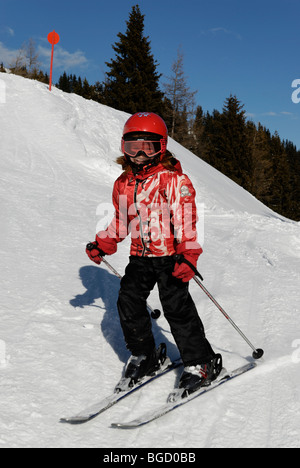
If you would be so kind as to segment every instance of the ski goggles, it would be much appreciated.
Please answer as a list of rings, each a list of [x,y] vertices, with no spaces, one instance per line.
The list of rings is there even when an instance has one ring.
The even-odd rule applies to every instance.
[[[133,140],[126,141],[122,140],[122,152],[132,158],[136,158],[142,151],[148,158],[152,158],[156,156],[161,153],[164,153],[166,150],[166,141],[164,138],[158,141],[150,141],[141,139]]]

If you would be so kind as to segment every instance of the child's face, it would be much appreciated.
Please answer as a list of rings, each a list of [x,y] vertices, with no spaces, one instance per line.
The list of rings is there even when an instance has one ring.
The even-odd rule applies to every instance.
[[[134,158],[130,158],[131,162],[132,162],[139,165],[140,164],[144,164],[148,162],[150,163],[151,162],[153,158],[150,158],[142,154]]]
[[[158,136],[150,133],[144,132],[135,132],[129,135],[128,135],[126,140],[122,140],[122,148],[124,153],[130,158],[131,162],[140,165],[152,162],[153,158],[159,155],[161,151],[161,141]]]

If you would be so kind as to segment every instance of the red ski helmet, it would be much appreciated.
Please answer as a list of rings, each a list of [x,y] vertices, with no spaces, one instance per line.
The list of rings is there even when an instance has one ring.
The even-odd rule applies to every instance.
[[[141,133],[148,133],[156,135],[162,138],[158,138],[161,143],[161,154],[164,154],[166,150],[168,135],[168,130],[166,125],[164,121],[161,117],[154,113],[150,112],[139,112],[134,114],[129,118],[125,124],[123,131],[122,144],[122,149],[124,149],[124,140],[128,139],[131,136],[128,134]]]
[[[153,133],[157,134],[161,136],[167,140],[168,134],[167,126],[164,121],[161,117],[154,113],[149,112],[140,112],[136,113],[129,118],[125,124],[123,132],[123,136],[129,133],[136,132],[142,132]]]

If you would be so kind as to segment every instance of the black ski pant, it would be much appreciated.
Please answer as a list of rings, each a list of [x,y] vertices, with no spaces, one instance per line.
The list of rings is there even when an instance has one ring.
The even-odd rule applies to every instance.
[[[123,278],[122,278],[118,301],[118,308],[121,325],[127,347],[133,355],[147,354],[153,351],[155,344],[152,329],[151,319],[146,306],[147,298],[157,282],[160,299],[164,314],[167,320],[183,361],[186,366],[206,363],[213,358],[214,352],[205,336],[204,328],[194,303],[189,292],[189,283],[185,283],[172,276],[175,263],[174,257],[139,257],[131,256]]]

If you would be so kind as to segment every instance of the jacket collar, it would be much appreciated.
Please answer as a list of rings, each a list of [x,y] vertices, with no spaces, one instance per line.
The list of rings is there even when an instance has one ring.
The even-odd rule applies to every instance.
[[[165,170],[164,166],[160,163],[156,164],[158,165],[151,165],[151,164],[144,166],[141,170],[137,171],[132,170],[131,168],[130,175],[132,176],[136,179],[143,180],[157,173],[161,172]]]
[[[168,170],[162,162],[161,162],[156,165],[148,164],[150,165],[144,166],[142,170],[136,172],[131,168],[129,174],[135,178],[141,180],[143,180],[154,174]],[[173,169],[177,174],[182,175],[183,171],[180,163],[174,156],[171,161],[171,163],[173,167]]]

